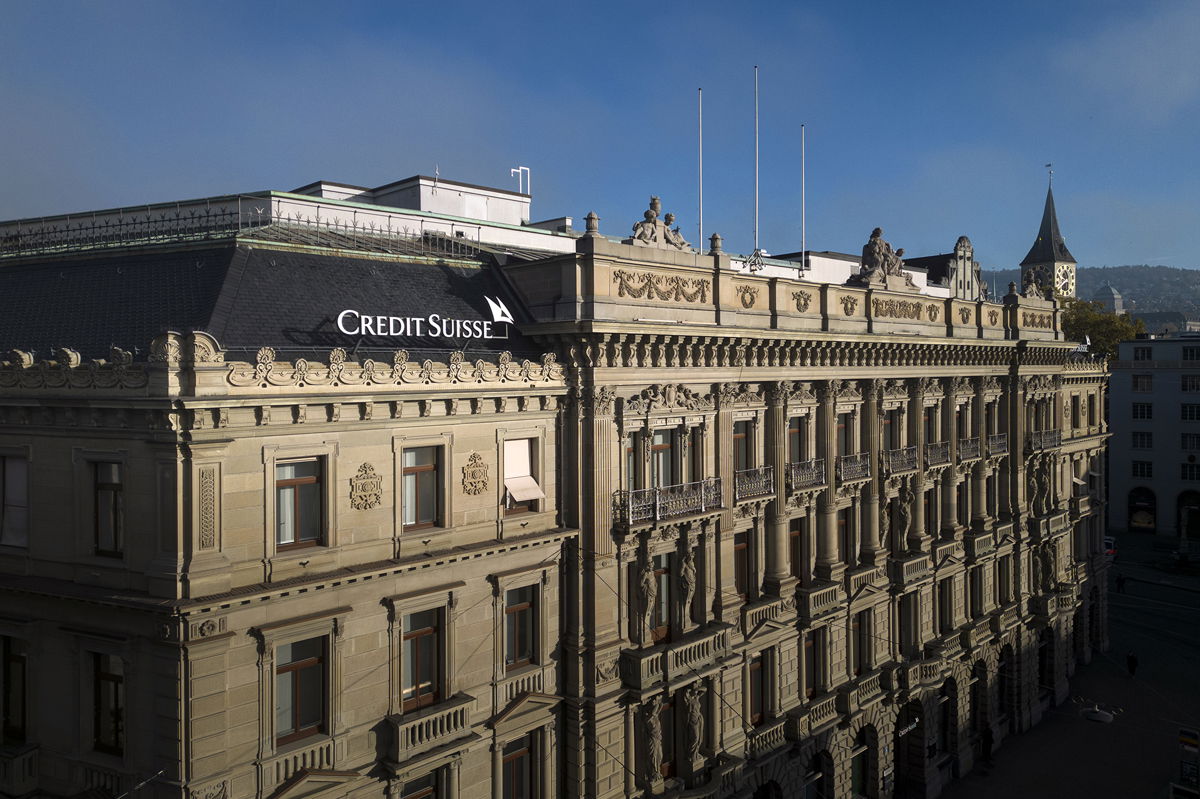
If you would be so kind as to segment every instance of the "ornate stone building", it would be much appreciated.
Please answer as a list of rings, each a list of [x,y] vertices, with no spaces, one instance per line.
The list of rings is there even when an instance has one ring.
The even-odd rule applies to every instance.
[[[975,763],[983,746],[1026,729],[1066,696],[1068,675],[1106,641],[1101,531],[1105,364],[1077,358],[1059,330],[1056,304],[1011,293],[999,302],[963,299],[913,278],[880,235],[844,280],[812,283],[794,263],[769,261],[753,275],[714,238],[707,254],[692,249],[654,203],[628,239],[603,236],[593,215],[581,235],[565,219],[532,225],[386,206],[388,190],[315,184],[302,190],[123,214],[0,225],[0,349],[0,457],[5,471],[0,566],[2,793],[64,796],[83,790],[157,797],[526,797],[929,796]],[[441,181],[439,192],[484,193],[514,219],[527,219],[527,197]],[[420,206],[426,186],[413,178],[404,202]]]

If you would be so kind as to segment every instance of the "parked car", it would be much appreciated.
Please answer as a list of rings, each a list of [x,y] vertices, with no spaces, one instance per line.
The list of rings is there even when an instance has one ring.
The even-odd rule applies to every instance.
[[[1116,538],[1112,536],[1104,536],[1104,548],[1106,557],[1109,562],[1115,563],[1117,559],[1117,547]]]

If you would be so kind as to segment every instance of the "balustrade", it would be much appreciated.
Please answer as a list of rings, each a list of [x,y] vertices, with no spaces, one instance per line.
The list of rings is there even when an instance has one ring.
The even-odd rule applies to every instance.
[[[816,618],[837,607],[841,596],[841,586],[836,583],[831,583],[824,586],[813,588],[803,588],[798,591],[801,613],[805,618],[810,620]]]
[[[399,763],[421,753],[470,736],[471,728],[470,715],[475,699],[467,695],[458,695],[443,703],[402,716],[392,716],[391,720],[395,727],[395,737],[396,748],[394,759]]]
[[[752,760],[782,748],[787,742],[786,736],[787,718],[782,717],[773,720],[760,727],[754,729],[750,734],[747,741],[747,756]]]
[[[722,506],[720,478],[709,478],[704,480],[682,484],[653,488],[614,492],[614,516],[618,523],[628,526],[703,513]]]
[[[1061,430],[1047,430],[1028,433],[1027,444],[1028,451],[1041,451],[1054,448],[1061,446],[1062,438]]]
[[[292,750],[263,763],[263,779],[265,786],[271,788],[284,782],[302,770],[328,770],[334,767],[334,748],[332,739],[326,739],[300,749]]]
[[[795,462],[788,464],[788,483],[791,490],[797,490],[823,487],[826,483],[825,462],[824,458],[820,458],[805,461]]]
[[[838,481],[843,482],[870,479],[870,462],[869,453],[863,452],[857,454],[847,455],[839,455],[836,464]]]
[[[774,473],[773,466],[764,466],[735,472],[735,500],[740,501],[745,499],[773,494],[775,489],[774,482]]]
[[[949,463],[950,459],[949,445],[948,442],[934,442],[925,444],[925,462],[926,466],[934,466]]]
[[[815,702],[810,706],[808,717],[810,732],[837,718],[837,695],[834,694]]]
[[[918,467],[917,446],[910,446],[905,448],[883,450],[883,465],[886,473],[893,474],[910,471],[915,471]]]
[[[976,437],[964,438],[959,440],[957,450],[960,461],[977,460],[981,454],[981,444],[980,439]]]
[[[1007,433],[996,433],[988,436],[988,452],[989,456],[994,456],[1008,453],[1008,437]]]
[[[673,680],[706,666],[727,653],[729,637],[727,628],[720,628],[671,646],[666,653],[666,676],[668,680]]]

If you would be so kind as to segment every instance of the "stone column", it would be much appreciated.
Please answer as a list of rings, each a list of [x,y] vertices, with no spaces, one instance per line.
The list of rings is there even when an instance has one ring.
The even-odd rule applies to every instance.
[[[943,472],[940,490],[941,515],[937,537],[941,539],[954,539],[957,529],[957,451],[958,441],[956,420],[957,400],[953,379],[943,381],[944,394],[939,404],[939,426],[948,448],[949,464]]]
[[[988,431],[986,427],[986,408],[987,404],[983,378],[976,378],[974,408],[971,427],[974,435],[979,440],[980,458],[971,471],[972,516],[971,520],[972,530],[977,533],[991,531],[993,524],[989,510],[986,505],[986,482],[988,475]]]
[[[766,565],[764,587],[768,594],[781,595],[791,576],[788,559],[788,526],[786,472],[789,459],[787,433],[788,428],[787,407],[791,386],[786,380],[775,384],[769,389],[766,430],[766,462],[772,466],[774,471],[774,498],[769,505],[767,519]]]
[[[883,478],[881,433],[883,380],[873,380],[869,389],[865,394],[865,408],[871,479],[867,486],[866,496],[860,516],[861,526],[861,548],[859,561],[861,565],[875,565],[879,562],[880,554],[879,532],[880,528],[880,496],[882,492]]]
[[[907,537],[908,549],[915,552],[922,551],[925,539],[925,519],[923,497],[925,488],[923,472],[919,470],[903,484],[898,501],[908,507],[911,519]],[[914,381],[911,385],[909,424],[913,444],[918,448],[920,466],[924,467],[925,430],[923,420],[924,402],[921,381]]]
[[[836,415],[837,390],[833,384],[840,381],[828,381],[819,389],[818,423],[819,449],[824,452],[827,480],[827,486],[820,494],[818,502],[818,518],[816,574],[819,579],[835,580],[840,577],[842,566],[838,556],[836,520],[836,491],[837,483],[836,472],[837,450]]]

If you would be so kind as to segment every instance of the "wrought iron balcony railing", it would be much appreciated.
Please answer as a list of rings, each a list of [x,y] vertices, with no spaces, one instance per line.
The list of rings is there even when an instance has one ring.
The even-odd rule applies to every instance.
[[[1062,440],[1061,430],[1046,430],[1033,432],[1028,435],[1028,449],[1031,451],[1039,451],[1054,448],[1061,446]]]
[[[1007,433],[996,433],[988,436],[987,443],[989,456],[993,456],[1008,453],[1008,437]]]
[[[948,442],[934,442],[925,444],[925,462],[926,466],[934,466],[949,463],[950,459],[949,448]]]
[[[977,436],[970,438],[959,439],[957,452],[960,461],[975,460],[981,457],[981,441]]]
[[[839,455],[836,463],[837,479],[842,482],[866,479],[870,478],[870,462],[869,453],[864,452],[850,455]]]
[[[614,516],[617,522],[626,526],[703,513],[722,506],[720,478],[708,478],[700,481],[654,488],[614,492]]]
[[[797,490],[823,487],[826,483],[825,459],[821,458],[789,463],[788,466],[788,484],[790,490]]]
[[[886,473],[891,474],[916,470],[918,466],[917,450],[916,445],[897,449],[886,449],[882,451],[883,459],[883,466]]]
[[[771,494],[775,492],[773,466],[765,466],[735,472],[735,499],[739,501],[750,498],[759,497]]]

